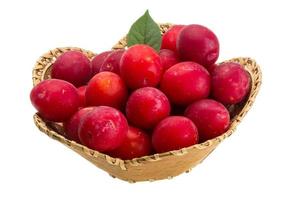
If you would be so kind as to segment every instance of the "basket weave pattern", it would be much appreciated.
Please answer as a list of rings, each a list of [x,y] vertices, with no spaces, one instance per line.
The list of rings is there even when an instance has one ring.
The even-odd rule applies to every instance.
[[[110,174],[111,176],[116,177],[129,182],[146,181],[150,181],[171,178],[184,172],[188,172],[195,166],[200,163],[216,148],[219,143],[232,134],[252,105],[259,90],[262,76],[261,73],[260,68],[254,60],[250,58],[236,58],[229,60],[231,61],[239,63],[249,72],[251,79],[251,90],[248,97],[244,102],[234,106],[232,108],[234,115],[232,118],[229,130],[220,136],[200,144],[178,150],[137,158],[130,160],[122,160],[117,158],[113,158],[107,155],[88,148],[71,140],[66,139],[62,134],[62,128],[61,124],[48,122],[43,119],[37,114],[34,115],[34,121],[36,126],[43,132],[50,137],[60,142],[79,154],[97,166]],[[36,85],[43,80],[50,78],[50,70],[52,65],[56,58],[66,51],[75,50],[81,51],[91,59],[95,54],[90,51],[74,47],[68,47],[66,48],[57,48],[48,52],[39,58],[33,70],[33,85]],[[121,49],[126,47],[126,39],[124,36],[112,49]],[[160,27],[162,34],[172,25],[168,24],[161,24]]]

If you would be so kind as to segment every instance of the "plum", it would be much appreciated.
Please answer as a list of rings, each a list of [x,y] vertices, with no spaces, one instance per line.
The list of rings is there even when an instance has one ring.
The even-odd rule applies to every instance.
[[[185,25],[174,25],[170,28],[163,34],[162,39],[161,49],[167,49],[171,50],[175,52],[177,51],[177,39],[180,32]]]
[[[200,141],[201,142],[214,138],[220,135],[225,132],[228,128],[230,123],[230,116],[228,110],[220,103],[214,100],[210,99],[204,99],[197,101],[188,106],[185,112],[185,116],[192,120],[195,124],[198,129]]]
[[[170,104],[166,95],[159,90],[155,88],[151,87],[145,87],[136,90],[131,94],[127,102],[126,107],[126,115],[128,120],[133,124],[138,127],[146,129],[152,128],[160,121],[164,118],[168,116],[170,112]]]
[[[181,59],[185,61],[193,61],[198,63],[206,67],[211,65],[215,63],[218,58],[219,54],[219,42],[215,34],[209,29],[201,25],[194,24],[190,25],[184,27],[181,31],[178,37],[177,46],[177,51],[179,54]]]
[[[161,49],[159,52],[159,54],[161,61],[162,66],[164,71],[165,71],[171,67],[179,62],[179,59],[177,55],[174,51],[167,49]]]
[[[87,107],[79,110],[67,121],[63,123],[65,133],[65,137],[66,135],[67,139],[72,140],[78,143],[80,143],[79,137],[78,133],[79,125],[84,117],[95,107]]]
[[[159,84],[163,69],[161,63],[160,58],[156,51],[152,48],[150,46],[141,44],[136,45],[132,46],[126,50],[122,56],[120,64],[120,74],[126,83],[127,86],[132,89],[136,89],[149,86],[154,87]]]
[[[79,126],[79,138],[82,144],[92,149],[102,152],[106,152],[111,151],[119,147],[123,142],[127,134],[128,130],[128,124],[126,119],[122,113],[116,109],[111,107],[105,106],[98,106],[91,110],[82,120]]]
[[[120,68],[120,61],[123,54],[125,50],[123,49],[119,50],[116,50],[109,54],[104,61],[101,66],[99,72],[106,71],[110,71],[115,73],[118,74],[120,73],[119,66]]]
[[[207,70],[202,66],[196,63],[192,62],[182,62],[173,66],[166,71],[163,76],[160,85],[161,90],[165,93],[171,102],[177,105],[186,106],[195,101],[201,99],[208,97],[210,90],[210,83],[211,79],[209,74]]]
[[[250,87],[250,78],[248,73],[240,64],[232,62],[227,62],[222,64],[221,64],[213,70],[212,75],[212,94],[213,98],[220,102],[224,104],[235,104],[240,102],[245,98],[249,91]]]
[[[91,77],[92,73],[91,64],[90,60],[81,52],[77,51],[68,51],[59,56],[53,64],[51,70],[51,77],[55,79],[61,79],[67,81],[71,83],[75,86],[78,87],[84,85],[88,82]]]
[[[153,132],[152,139],[152,143],[155,150],[159,153],[165,152],[173,150],[178,150],[182,148],[191,146],[192,145],[197,144],[198,140],[198,132],[196,127],[194,123],[189,119],[185,117],[181,116],[170,116],[161,121],[155,128]]]
[[[143,131],[137,128],[130,126],[129,127],[128,132],[123,142],[119,147],[112,151],[107,153],[113,157],[120,158],[126,160],[128,160],[148,155],[151,153],[152,147],[151,143],[151,139],[149,135]]]
[[[78,93],[76,88],[70,83],[66,81],[57,79],[49,79],[41,82],[33,88],[30,94],[30,98],[33,105],[37,110],[41,116],[47,120],[58,122],[62,122],[68,120],[78,109],[80,105],[80,101]]]
[[[87,86],[86,93],[86,101],[88,106],[98,106],[102,105],[114,107],[119,109],[123,107],[127,99],[127,89],[124,82],[120,77],[120,76],[112,72],[101,72],[97,74],[89,81],[89,82]]]
[[[91,62],[92,70],[92,75],[94,75],[98,73],[99,73],[101,67],[103,63],[108,56],[112,51],[106,51],[104,52],[103,52],[94,56]]]

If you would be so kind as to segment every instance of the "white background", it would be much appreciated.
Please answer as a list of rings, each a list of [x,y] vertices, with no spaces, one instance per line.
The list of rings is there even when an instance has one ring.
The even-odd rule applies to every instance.
[[[74,1],[9,0],[0,2],[0,74],[1,100],[0,119],[1,124],[0,153],[0,199],[120,199],[222,199],[286,199],[285,188],[286,183],[285,144],[286,135],[285,120],[285,86],[286,30],[285,26],[286,12],[282,1],[212,1],[172,1],[146,0],[138,1],[132,0]],[[249,56],[255,58],[263,69],[263,82],[261,90],[254,105],[234,134],[226,140],[201,164],[188,174],[183,174],[171,180],[130,184],[111,177],[56,141],[52,140],[38,130],[34,125],[32,118],[35,111],[30,103],[29,94],[32,87],[31,72],[36,60],[42,54],[55,47],[76,46],[98,52],[108,49],[127,32],[130,26],[148,8],[155,21],[183,24],[199,23],[209,27],[217,34],[221,45],[220,61],[239,56]]]

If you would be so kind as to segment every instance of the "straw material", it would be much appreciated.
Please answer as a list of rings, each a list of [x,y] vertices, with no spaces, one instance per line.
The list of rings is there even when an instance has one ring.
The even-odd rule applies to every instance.
[[[250,58],[236,58],[229,60],[231,61],[239,63],[249,72],[251,79],[251,90],[247,99],[242,103],[230,107],[232,118],[231,124],[229,130],[220,136],[211,140],[182,149],[129,160],[122,160],[117,158],[113,158],[104,154],[86,147],[73,141],[66,139],[62,134],[63,130],[61,124],[46,121],[37,114],[34,115],[34,120],[35,124],[39,129],[50,137],[62,143],[88,160],[98,167],[107,172],[112,176],[129,182],[146,181],[151,181],[169,178],[176,176],[184,172],[188,172],[194,167],[205,159],[217,146],[221,142],[226,138],[231,135],[251,107],[259,90],[262,76],[261,73],[260,68],[254,60]],[[33,70],[33,84],[36,85],[41,81],[50,78],[50,71],[52,64],[58,56],[67,51],[76,50],[83,52],[85,54],[91,59],[95,54],[89,51],[80,48],[70,47],[65,48],[57,48],[48,52],[39,58]],[[124,36],[112,49],[120,49],[126,47],[126,39]],[[168,24],[161,24],[160,26],[162,34],[172,25]]]

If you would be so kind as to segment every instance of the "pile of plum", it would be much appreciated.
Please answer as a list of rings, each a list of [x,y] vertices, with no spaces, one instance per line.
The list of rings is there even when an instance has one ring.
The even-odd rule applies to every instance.
[[[64,136],[90,148],[121,159],[131,159],[156,153],[160,153],[179,149],[203,142],[221,135],[230,127],[230,114],[226,107],[243,101],[249,92],[250,86],[250,76],[240,64],[231,62],[226,62],[222,64],[215,64],[219,54],[219,43],[215,34],[209,29],[200,25],[173,25],[162,37],[162,44],[159,52],[145,44],[136,44],[126,49],[102,52],[89,60],[85,54],[79,51],[68,51],[59,56],[52,66],[50,79],[41,82],[33,88],[30,95],[31,101],[41,117],[47,121],[62,122],[65,131]]]

